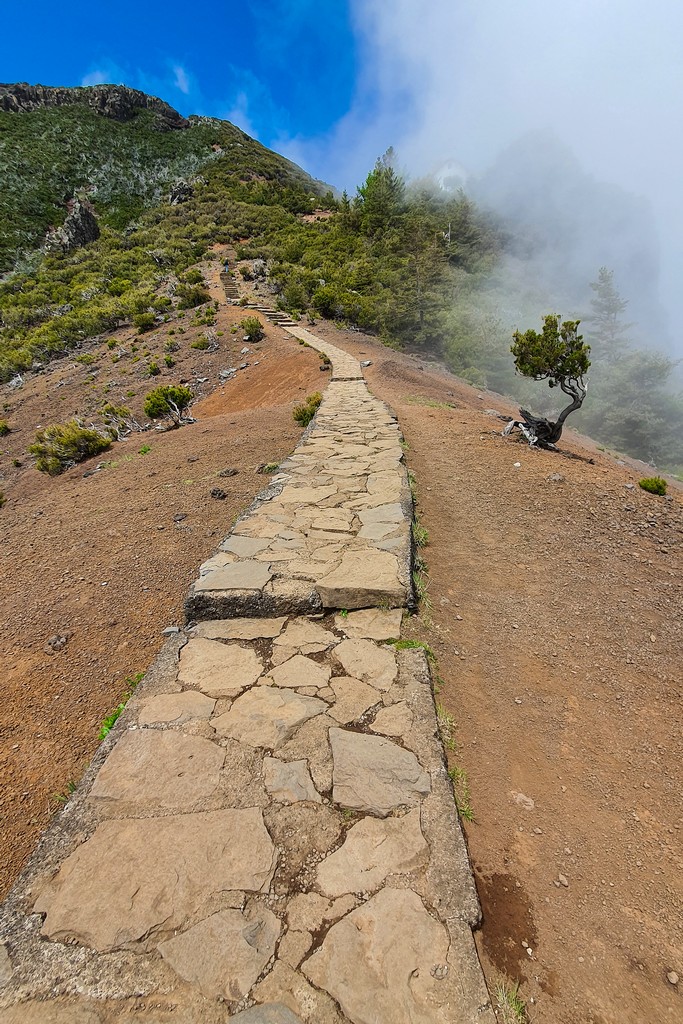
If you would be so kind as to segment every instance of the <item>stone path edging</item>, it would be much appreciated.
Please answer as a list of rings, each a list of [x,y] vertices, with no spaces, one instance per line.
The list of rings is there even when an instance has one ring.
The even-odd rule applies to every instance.
[[[218,553],[203,566],[186,604],[193,621],[181,635],[170,638],[62,813],[54,820],[0,913],[0,1024],[111,1024],[115,1022],[245,1024],[495,1024],[472,936],[479,907],[444,759],[424,652],[395,646],[410,588],[410,506],[398,427],[388,410],[368,393],[357,361],[305,331],[307,342],[331,356],[335,370],[315,421],[273,482],[236,524]]]

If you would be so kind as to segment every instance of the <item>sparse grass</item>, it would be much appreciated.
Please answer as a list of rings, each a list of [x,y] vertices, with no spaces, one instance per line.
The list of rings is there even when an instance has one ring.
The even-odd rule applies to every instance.
[[[416,546],[422,548],[427,546],[429,542],[429,535],[427,529],[423,526],[421,524],[416,515],[412,525],[412,533],[414,542]]]
[[[654,477],[650,478],[644,478],[639,481],[639,487],[647,492],[662,496],[666,495],[667,489],[667,481],[660,477]]]
[[[75,781],[69,780],[66,785],[64,791],[53,794],[53,798],[62,804],[66,803],[76,789],[77,785]]]
[[[496,1013],[500,1024],[527,1024],[528,1019],[525,1005],[519,994],[519,983],[513,984],[502,982],[495,988]]]
[[[146,455],[152,450],[150,445],[144,444],[139,450],[139,454],[142,455]]]
[[[453,404],[428,398],[425,396],[412,396],[405,396],[404,401],[408,404],[418,405],[431,408],[448,409],[454,408]]]
[[[125,681],[126,687],[120,703],[110,715],[106,716],[102,723],[99,733],[99,737],[100,741],[105,739],[124,710],[127,703],[132,696],[136,688],[144,677],[145,672],[141,672],[131,677],[127,677]]]
[[[391,639],[386,642],[393,646],[397,651],[402,650],[409,650],[414,649],[423,650],[427,658],[431,661],[436,662],[436,656],[428,643],[422,641],[411,639]]]
[[[436,706],[437,720],[442,740],[446,749],[450,751],[454,751],[456,747],[454,733],[455,735],[455,719],[446,709],[442,704],[437,702]]]
[[[0,419],[0,437],[6,436],[10,433],[11,429],[6,419]]]
[[[270,462],[272,463],[261,464],[256,470],[257,473],[265,475],[271,475],[275,473],[279,467],[279,463],[275,462]]]
[[[471,796],[468,783],[468,779],[466,771],[457,765],[454,765],[449,768],[448,774],[453,784],[454,794],[457,809],[461,817],[469,822],[475,822],[475,817],[471,802]]]

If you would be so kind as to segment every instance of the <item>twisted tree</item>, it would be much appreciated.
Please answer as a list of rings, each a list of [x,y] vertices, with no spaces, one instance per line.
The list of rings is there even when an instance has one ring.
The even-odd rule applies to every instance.
[[[560,315],[550,314],[543,317],[543,327],[540,333],[530,329],[523,333],[515,330],[511,349],[518,373],[535,380],[547,379],[551,388],[558,387],[572,400],[560,413],[555,421],[533,415],[524,409],[520,409],[522,420],[510,420],[503,433],[506,437],[515,428],[520,430],[532,446],[552,449],[560,438],[565,421],[570,414],[580,408],[586,396],[588,385],[584,378],[591,364],[589,358],[590,348],[578,332],[580,321],[561,321]]]

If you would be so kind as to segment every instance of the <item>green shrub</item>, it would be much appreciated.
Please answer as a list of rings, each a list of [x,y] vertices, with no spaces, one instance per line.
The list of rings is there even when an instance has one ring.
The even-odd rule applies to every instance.
[[[0,437],[4,437],[10,433],[11,429],[6,419],[0,419]]]
[[[293,414],[293,419],[304,427],[310,423],[321,403],[322,399],[322,395],[317,392],[306,398],[305,402],[294,407]]]
[[[185,274],[183,280],[185,284],[193,285],[204,284],[204,278],[202,273],[196,268],[190,268]]]
[[[142,334],[154,328],[156,321],[156,317],[154,313],[150,312],[141,312],[133,317],[133,324],[138,330],[138,334]]]
[[[187,309],[196,307],[210,301],[211,296],[207,289],[200,285],[190,285],[180,284],[176,291],[176,295],[179,301],[178,304],[179,309]]]
[[[190,343],[190,348],[203,351],[208,349],[210,346],[210,341],[204,334],[197,339]]]
[[[244,331],[249,340],[253,342],[259,342],[264,336],[263,326],[258,317],[253,316],[249,316],[242,319],[239,324],[240,328]]]
[[[0,509],[6,503],[6,499],[2,491],[0,491]]]
[[[104,436],[96,430],[82,426],[74,419],[62,425],[56,424],[38,431],[34,443],[29,448],[29,452],[36,458],[36,468],[53,476],[58,475],[70,467],[109,448],[112,442],[110,437]]]
[[[96,362],[96,358],[93,354],[89,353],[85,353],[75,357],[75,361],[83,365],[91,365]]]
[[[157,362],[152,360],[148,366],[148,374],[151,376],[155,376],[159,375],[161,371]]]
[[[175,365],[175,361],[169,353],[164,356],[164,362],[167,368],[171,368]]]
[[[144,413],[151,419],[158,419],[169,418],[178,426],[183,414],[193,397],[191,390],[187,387],[182,385],[164,385],[156,388],[147,394],[144,404]]]
[[[667,481],[660,477],[654,477],[650,478],[644,478],[639,481],[640,488],[654,494],[662,496],[666,495],[667,489]]]

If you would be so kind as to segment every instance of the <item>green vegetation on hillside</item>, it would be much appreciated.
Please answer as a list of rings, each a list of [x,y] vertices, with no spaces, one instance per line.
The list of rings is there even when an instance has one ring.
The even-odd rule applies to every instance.
[[[133,324],[142,335],[175,313],[206,303],[209,297],[196,264],[215,245],[234,244],[247,282],[264,274],[274,303],[293,314],[319,316],[376,333],[386,344],[435,356],[469,382],[515,396],[545,415],[553,415],[553,391],[544,399],[516,371],[510,352],[512,332],[536,321],[540,312],[560,305],[530,279],[517,258],[518,288],[510,301],[510,238],[462,192],[447,192],[428,180],[406,183],[395,170],[391,150],[378,162],[353,197],[335,198],[299,168],[271,152],[227,122],[192,117],[189,128],[160,132],[149,109],[123,124],[76,105],[0,115],[0,268],[15,267],[0,284],[0,383],[118,327]],[[629,326],[621,321],[626,302],[619,296],[609,271],[602,269],[595,285],[587,338],[593,350],[589,400],[575,422],[602,442],[661,465],[676,466],[683,431],[683,401],[671,385],[673,362],[660,353],[629,346]],[[65,197],[86,193],[99,215],[100,239],[68,254],[25,254],[42,240],[46,227],[63,222]],[[177,205],[168,203],[170,187],[180,175],[192,183],[193,195]],[[244,261],[262,259],[258,274]]]

